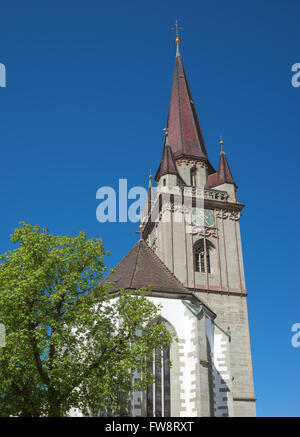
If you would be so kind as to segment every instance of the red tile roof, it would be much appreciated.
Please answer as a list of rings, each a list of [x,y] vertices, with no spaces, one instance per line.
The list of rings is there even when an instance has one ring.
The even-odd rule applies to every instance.
[[[192,291],[188,290],[175,276],[145,242],[144,240],[139,240],[119,263],[115,268],[113,273],[110,273],[101,284],[111,281],[115,283],[109,291],[111,293],[116,293],[122,289],[135,291],[141,288],[151,285],[153,293],[165,293],[172,297],[176,298],[180,297],[184,299],[196,300],[201,304],[215,317],[216,315],[203,299],[198,296]]]
[[[184,294],[191,294],[172,273],[145,242],[144,240],[139,240],[120,262],[115,268],[113,273],[111,273],[105,278],[104,282],[111,281],[115,282],[114,286],[111,290],[111,292],[116,292],[123,288],[129,290],[136,290],[143,287],[153,286],[153,290],[157,291]]]
[[[158,169],[155,176],[155,181],[157,181],[158,182],[161,177],[168,174],[168,175],[172,174],[178,176],[179,178],[179,176],[170,145],[169,145],[165,142],[162,155],[161,161]]]
[[[222,148],[220,155],[219,161],[218,170],[217,172],[209,175],[207,180],[206,187],[206,188],[210,188],[226,183],[232,184],[236,185],[231,172],[225,153]]]
[[[208,160],[207,153],[204,141],[193,100],[183,63],[180,53],[178,52],[176,57],[174,71],[167,126],[169,137],[169,141],[173,154],[175,158],[183,156],[204,160]]]
[[[224,151],[222,149],[220,156],[218,169],[219,181],[221,183],[230,183],[235,184],[226,156]]]

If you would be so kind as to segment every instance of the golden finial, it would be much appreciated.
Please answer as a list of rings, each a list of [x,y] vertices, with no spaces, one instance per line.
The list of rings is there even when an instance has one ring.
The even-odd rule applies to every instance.
[[[164,129],[165,133],[164,136],[165,134],[165,145],[169,146],[169,144],[170,146],[168,137],[169,131],[168,133],[168,128],[166,128]]]
[[[143,224],[140,224],[139,227],[139,231],[136,231],[136,233],[140,235],[140,241],[144,240],[143,239],[142,232],[143,232],[143,228],[144,228]]]
[[[223,144],[224,142],[222,136],[220,136],[220,141],[221,149],[221,153],[225,154],[224,153]]]
[[[179,20],[176,20],[175,25],[176,26],[170,29],[175,30],[176,33],[175,44],[178,45],[181,43],[181,40],[179,36],[179,30],[182,30],[183,28],[179,26],[178,21]]]
[[[151,168],[150,170],[149,177],[150,181],[152,178]]]

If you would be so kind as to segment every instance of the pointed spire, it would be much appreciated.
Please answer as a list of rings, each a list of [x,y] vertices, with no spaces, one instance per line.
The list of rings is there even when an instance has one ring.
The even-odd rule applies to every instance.
[[[224,151],[223,144],[223,140],[221,136],[220,141],[220,146],[221,146],[219,163],[218,170],[218,176],[219,184],[226,183],[230,183],[235,184],[226,156]]]
[[[148,189],[151,188],[152,188],[152,175],[151,170],[150,168],[149,175],[149,182]]]
[[[152,203],[154,199],[154,196],[152,183],[152,179],[151,168],[150,170],[149,178],[148,191],[148,213],[150,213],[152,208]]]
[[[155,191],[152,184],[152,177],[151,170],[150,168],[149,179],[147,194],[147,200],[145,204],[144,210],[142,216],[142,220],[141,220],[143,223],[143,219],[147,217],[151,212],[153,203],[155,199]]]
[[[165,140],[161,161],[159,167],[155,176],[155,181],[157,181],[158,182],[161,177],[168,174],[169,175],[171,174],[179,176],[177,168],[175,163],[174,158],[171,147],[169,143],[168,136],[168,132],[166,129],[165,136]]]
[[[206,188],[210,188],[226,183],[232,184],[236,185],[231,172],[226,156],[223,146],[224,143],[222,137],[220,137],[220,156],[219,160],[218,171],[208,176],[207,185],[206,183]]]
[[[178,24],[176,21],[176,54],[174,71],[167,125],[169,136],[169,142],[175,159],[181,157],[188,157],[201,160],[208,161],[207,153],[202,133],[198,119],[194,103],[187,78],[179,48],[181,40],[178,34]],[[212,171],[214,170],[209,163]]]

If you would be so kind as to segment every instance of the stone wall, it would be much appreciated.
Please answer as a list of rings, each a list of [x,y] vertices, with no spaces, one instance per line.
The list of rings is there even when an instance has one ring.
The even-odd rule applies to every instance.
[[[233,412],[233,416],[255,416],[256,412],[255,405],[252,366],[248,320],[246,296],[231,295],[215,293],[209,293],[197,291],[196,294],[206,302],[217,315],[216,322],[231,333],[230,354],[230,366],[232,378]]]

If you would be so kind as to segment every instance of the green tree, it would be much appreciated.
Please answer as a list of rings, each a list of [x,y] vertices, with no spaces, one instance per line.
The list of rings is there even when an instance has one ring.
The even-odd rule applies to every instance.
[[[146,290],[140,290],[134,296],[123,290],[117,298],[113,298],[108,288],[112,284],[100,285],[106,268],[102,259],[106,254],[101,239],[88,239],[82,231],[77,237],[55,236],[37,226],[21,223],[10,238],[17,245],[16,249],[0,256],[0,322],[6,326],[6,347],[0,349],[0,416],[63,416],[72,408],[80,408],[86,416],[108,405],[116,415],[123,406],[129,392],[145,389],[153,377],[147,370],[146,360],[157,346],[166,347],[171,343],[171,336],[162,324],[151,322],[159,317],[159,308],[149,301]],[[139,378],[132,377],[138,373]]]

